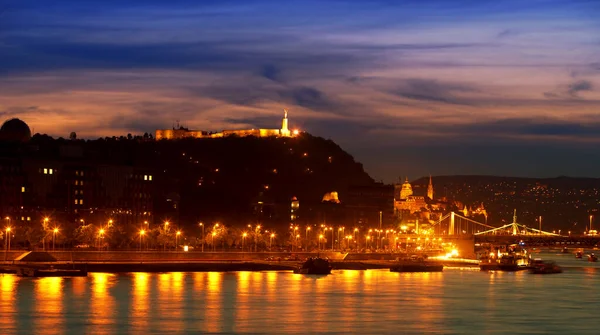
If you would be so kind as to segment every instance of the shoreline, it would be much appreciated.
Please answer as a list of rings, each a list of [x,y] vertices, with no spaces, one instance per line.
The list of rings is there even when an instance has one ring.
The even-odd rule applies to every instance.
[[[46,262],[26,262],[22,263],[4,262],[0,267],[0,273],[15,273],[17,267],[45,267],[52,266],[57,269],[75,269],[90,272],[116,273],[139,272],[155,273],[166,272],[229,272],[252,271],[291,271],[299,266],[303,262],[293,261],[256,261],[233,260],[229,261],[168,262]],[[387,261],[330,261],[334,270],[353,270],[388,269],[397,264],[397,262]],[[444,266],[457,267],[470,267],[475,266],[471,263],[441,262]]]

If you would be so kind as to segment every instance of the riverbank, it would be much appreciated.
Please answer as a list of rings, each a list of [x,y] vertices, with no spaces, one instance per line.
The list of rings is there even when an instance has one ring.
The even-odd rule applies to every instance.
[[[51,266],[57,269],[76,269],[91,272],[117,273],[136,272],[146,272],[150,273],[165,272],[225,272],[248,271],[290,271],[299,266],[302,262],[294,261],[202,261],[198,262],[50,262],[26,262],[22,263],[14,262],[3,262],[0,268],[0,273],[15,273],[17,267],[47,267]],[[331,264],[334,270],[358,270],[381,269],[388,269],[396,264],[396,262],[390,261],[332,261]],[[472,266],[472,264],[462,263],[452,263],[445,266]]]

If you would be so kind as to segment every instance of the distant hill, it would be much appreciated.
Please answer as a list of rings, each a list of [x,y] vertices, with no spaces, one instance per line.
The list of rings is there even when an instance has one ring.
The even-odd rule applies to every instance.
[[[581,178],[560,176],[555,178],[529,178],[473,175],[458,175],[456,176],[434,176],[433,181],[436,198],[442,197],[459,201],[468,206],[476,206],[482,202],[490,214],[489,222],[497,224],[512,220],[513,209],[517,209],[520,223],[536,227],[538,223],[537,219],[541,214],[543,226],[547,229],[560,229],[565,231],[574,230],[583,231],[589,223],[589,216],[594,215],[593,220],[600,219],[598,212],[600,205],[600,178]],[[430,177],[423,177],[412,182],[416,189],[425,189]],[[600,228],[600,220],[598,225],[594,224],[595,228]]]
[[[289,208],[292,197],[297,197],[301,208],[311,204],[318,204],[326,192],[337,191],[341,199],[345,199],[350,185],[371,185],[373,180],[353,157],[332,141],[305,133],[293,138],[228,137],[211,139],[198,139],[192,138],[155,141],[147,137],[104,138],[96,140],[75,140],[53,139],[44,135],[35,135],[29,144],[37,148],[36,157],[58,157],[65,147],[82,147],[83,159],[94,164],[124,164],[138,166],[151,166],[156,172],[155,212],[157,216],[177,216],[183,221],[195,222],[200,219],[212,219],[251,220],[256,213],[289,223]],[[166,200],[177,203],[176,213],[169,212],[164,205]],[[277,212],[273,207],[281,207]],[[263,208],[256,208],[260,204]]]

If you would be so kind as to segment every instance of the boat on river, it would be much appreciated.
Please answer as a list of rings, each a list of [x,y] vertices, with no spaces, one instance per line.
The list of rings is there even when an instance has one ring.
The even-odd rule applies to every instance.
[[[583,249],[580,248],[576,250],[575,255],[576,258],[581,259],[583,256]]]
[[[332,269],[330,262],[326,259],[321,258],[317,257],[318,258],[308,258],[302,265],[292,271],[296,274],[324,275],[330,274]]]
[[[535,274],[549,274],[562,273],[563,271],[561,267],[557,265],[554,261],[544,261],[540,259],[533,260],[529,268],[530,273]]]
[[[512,254],[504,255],[499,259],[498,266],[499,271],[518,271],[527,269],[529,265],[529,258],[522,254],[517,254]]]
[[[87,271],[82,270],[78,269],[66,269],[44,268],[22,267],[18,267],[16,271],[16,275],[20,277],[87,277]]]
[[[485,255],[480,260],[479,266],[481,271],[518,271],[527,269],[530,262],[530,258],[526,250],[521,248],[517,245],[512,245],[507,248],[507,251],[503,252],[500,249],[495,252],[490,252],[489,256]]]
[[[565,246],[565,248],[564,246],[561,252],[564,253],[569,253],[569,251],[568,247]]]
[[[444,265],[439,263],[423,260],[402,260],[396,265],[390,267],[390,272],[442,272]]]
[[[594,253],[590,253],[592,254],[588,255],[588,261],[591,262],[597,262],[598,258]]]

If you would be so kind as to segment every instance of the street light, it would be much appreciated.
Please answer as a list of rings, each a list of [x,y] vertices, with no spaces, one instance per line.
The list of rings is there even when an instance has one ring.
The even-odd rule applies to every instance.
[[[211,235],[212,236],[211,243],[213,247],[213,252],[215,251],[214,238],[216,234],[217,233],[213,231]]]
[[[296,236],[296,248],[298,248],[298,239],[300,236],[298,233]]]
[[[244,250],[244,242],[247,235],[248,234],[244,232],[242,236],[243,237],[242,240],[242,253]]]
[[[59,231],[59,229],[58,228],[54,228],[53,231],[53,252],[55,249],[55,239],[56,235]]]
[[[307,226],[306,231],[306,235],[305,237],[307,246],[306,247],[306,251],[308,251],[309,247],[308,233],[311,229],[311,227],[309,226]]]
[[[319,237],[319,244],[318,248],[320,251],[321,247],[321,240],[324,238],[323,234],[320,234]]]
[[[142,238],[145,234],[145,230],[143,229],[141,229],[139,233],[140,237],[139,246],[141,252],[142,249]]]
[[[202,250],[200,251],[204,252],[205,237],[204,230],[204,225],[202,221],[201,223],[200,221],[199,226],[202,227]]]

